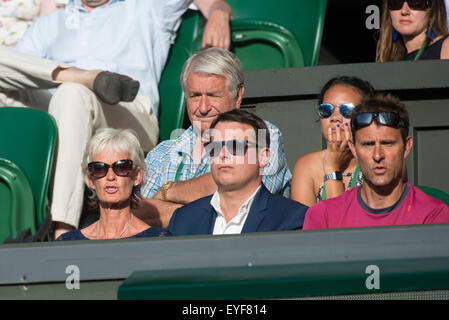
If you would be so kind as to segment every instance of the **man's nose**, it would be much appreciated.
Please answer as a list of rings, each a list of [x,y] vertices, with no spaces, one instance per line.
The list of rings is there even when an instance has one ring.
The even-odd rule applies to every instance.
[[[230,164],[232,163],[233,159],[230,152],[225,145],[223,145],[220,150],[219,157],[221,163]]]
[[[199,110],[201,114],[206,114],[210,111],[211,107],[210,106],[209,99],[208,97],[204,95],[205,96],[201,96],[199,107]]]
[[[219,155],[221,159],[224,159],[228,157],[229,156],[228,153],[227,149],[225,145],[222,145],[220,151]]]
[[[384,154],[382,146],[380,144],[376,144],[374,148],[374,151],[373,158],[376,162],[380,162],[384,158]]]

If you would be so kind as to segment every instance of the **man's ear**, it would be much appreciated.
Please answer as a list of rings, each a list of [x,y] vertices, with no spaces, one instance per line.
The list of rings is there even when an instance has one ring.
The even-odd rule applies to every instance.
[[[241,85],[238,90],[236,100],[236,109],[239,109],[243,98],[244,92],[245,90],[244,85]]]
[[[355,159],[358,159],[357,156],[355,148],[355,145],[352,139],[351,139],[349,140],[348,141],[348,145]]]
[[[406,159],[411,150],[411,149],[413,145],[413,140],[411,136],[407,136],[406,141],[405,139],[404,155],[404,159]]]
[[[263,168],[268,164],[269,160],[269,154],[270,156],[269,148],[265,147],[265,148],[260,149],[258,155],[259,153],[259,167],[262,168]]]

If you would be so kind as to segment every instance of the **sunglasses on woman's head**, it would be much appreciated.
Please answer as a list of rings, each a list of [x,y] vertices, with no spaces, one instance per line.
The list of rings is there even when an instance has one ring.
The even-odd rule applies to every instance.
[[[111,166],[113,171],[117,176],[125,177],[129,176],[133,168],[133,160],[119,160],[110,165],[103,162],[90,162],[88,165],[88,170],[91,177],[96,178],[102,178],[106,176],[108,171]]]
[[[391,112],[364,112],[366,113],[361,113],[355,116],[351,122],[351,126],[353,129],[357,129],[368,126],[372,123],[375,118],[379,124],[387,126],[395,127],[397,128],[403,126],[403,123],[400,118],[399,114]]]
[[[430,0],[388,0],[388,6],[389,10],[400,10],[403,6],[404,2],[408,2],[407,3],[410,9],[415,10],[424,10],[432,5]]]
[[[217,141],[211,141],[204,144],[204,147],[207,155],[212,158],[218,156],[220,152],[224,145],[227,151],[231,154],[235,156],[239,155],[242,156],[245,154],[249,146],[253,146],[257,147],[257,144],[243,139],[233,139],[235,140]]]
[[[318,110],[317,110],[319,117],[323,119],[328,118],[333,114],[335,108],[332,104],[328,103],[322,103],[318,106]],[[339,110],[340,114],[345,118],[350,120],[351,116],[352,110],[356,107],[351,103],[345,103],[341,105],[340,104]]]

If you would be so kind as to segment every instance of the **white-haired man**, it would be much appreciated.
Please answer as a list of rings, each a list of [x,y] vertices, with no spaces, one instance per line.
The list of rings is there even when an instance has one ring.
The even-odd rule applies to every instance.
[[[139,216],[147,221],[151,225],[167,226],[175,209],[200,198],[213,194],[218,188],[210,173],[210,160],[204,152],[203,143],[208,141],[207,130],[219,114],[235,109],[240,108],[244,92],[244,81],[241,63],[235,54],[219,48],[210,48],[199,52],[188,59],[184,65],[180,78],[186,99],[188,117],[192,125],[181,135],[176,139],[164,141],[154,148],[146,157],[146,162],[149,172],[147,180],[142,189],[142,196],[147,198],[139,209]],[[269,164],[264,168],[262,179],[264,184],[271,193],[289,195],[291,174],[285,158],[280,130],[267,121],[271,142]]]

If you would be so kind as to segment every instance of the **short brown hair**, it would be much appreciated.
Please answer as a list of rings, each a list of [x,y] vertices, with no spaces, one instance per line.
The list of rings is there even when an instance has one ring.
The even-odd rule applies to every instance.
[[[270,144],[270,136],[268,128],[265,122],[261,118],[250,112],[238,109],[235,109],[221,114],[211,123],[210,129],[215,128],[216,124],[220,122],[237,122],[247,124],[253,127],[255,131],[256,135],[256,141],[259,147],[265,147],[269,148]],[[259,130],[265,130],[265,141],[260,141],[259,140],[259,136],[258,134]],[[263,145],[262,142],[266,142]]]
[[[402,124],[398,129],[400,129],[403,140],[405,142],[409,132],[409,115],[407,110],[404,104],[400,102],[399,98],[396,97],[390,94],[377,94],[372,96],[368,96],[362,99],[361,103],[356,107],[354,109],[351,114],[351,123],[353,122],[355,117],[359,114],[369,112],[390,112],[397,113]],[[355,141],[355,132],[360,128],[355,128],[351,126],[353,141]],[[377,122],[377,119],[373,120]]]

